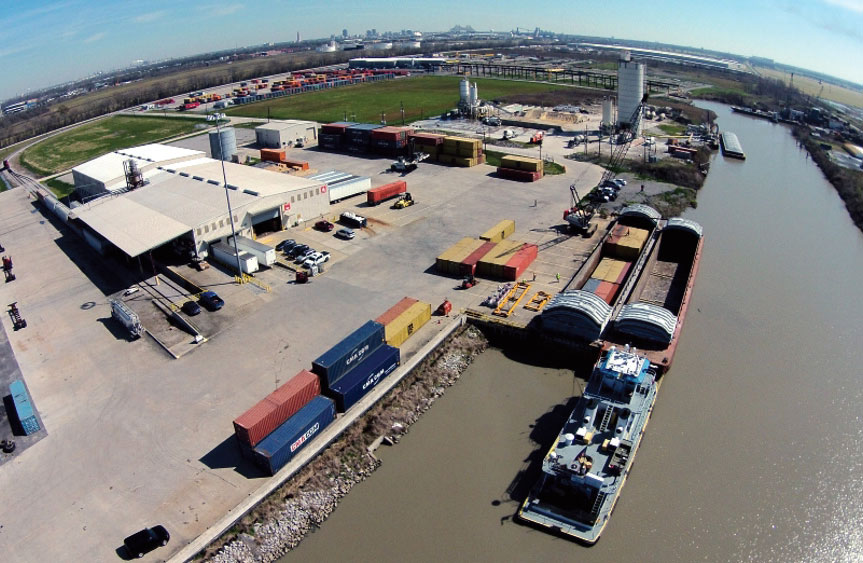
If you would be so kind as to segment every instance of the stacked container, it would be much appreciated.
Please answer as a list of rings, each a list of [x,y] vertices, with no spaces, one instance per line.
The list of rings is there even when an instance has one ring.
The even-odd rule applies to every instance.
[[[524,246],[523,242],[511,240],[503,240],[495,245],[477,264],[477,273],[485,277],[506,279],[504,267],[515,257],[517,252]]]
[[[605,257],[600,262],[591,274],[591,278],[587,280],[582,288],[582,290],[591,292],[602,298],[605,302],[611,305],[614,301],[632,266],[632,262]]]
[[[385,200],[406,192],[406,181],[396,181],[368,190],[367,195],[367,202],[371,205],[376,205]]]
[[[401,127],[385,126],[372,131],[371,136],[373,149],[380,154],[388,155],[392,156],[403,153],[406,146],[407,146],[408,134],[413,129],[406,127]]]
[[[512,155],[507,155],[501,158],[501,166],[497,168],[498,175],[502,177],[516,180],[532,182],[540,179],[543,175],[543,164],[541,160],[527,157]]]
[[[484,162],[484,157],[482,153],[481,140],[458,137],[445,137],[440,150],[437,156],[437,161],[442,163],[465,167],[471,167]]]
[[[268,474],[273,475],[283,467],[317,435],[334,420],[336,411],[333,401],[325,397],[316,396],[285,422],[264,438],[251,452],[252,460]]]
[[[323,125],[320,130],[318,143],[321,148],[333,150],[339,150],[343,148],[345,144],[345,137],[346,129],[357,124],[353,122],[335,122],[329,124]]]
[[[413,141],[415,149],[429,154],[429,161],[438,161],[438,155],[442,147],[445,136],[436,134],[424,133],[418,133],[414,132],[408,134],[408,140]]]
[[[431,314],[431,305],[406,296],[394,306],[375,320],[385,326],[385,339],[388,346],[399,347],[417,330],[430,320]]]
[[[296,413],[312,399],[320,393],[320,386],[318,377],[309,371],[303,370],[233,421],[236,437],[240,443],[250,448],[255,446],[269,434]]]
[[[368,321],[314,361],[311,370],[321,378],[321,388],[328,389],[356,365],[362,362],[364,358],[379,348],[384,342],[384,326],[374,321]]]
[[[371,146],[372,136],[373,131],[382,127],[381,125],[369,124],[355,124],[345,128],[345,137],[346,147],[349,151],[358,152],[365,152],[369,150]]]
[[[484,245],[484,241],[468,237],[462,239],[437,257],[436,262],[436,267],[439,272],[457,276],[462,275],[468,275],[462,273],[462,269],[461,263],[473,253],[479,249]]]
[[[400,360],[400,354],[399,349],[388,345],[383,345],[368,355],[358,364],[331,385],[327,393],[335,401],[337,410],[344,413],[361,399],[399,366]]]
[[[482,245],[465,257],[460,263],[458,274],[464,276],[472,275],[476,274],[476,264],[482,259],[496,246],[496,242],[484,241]]]

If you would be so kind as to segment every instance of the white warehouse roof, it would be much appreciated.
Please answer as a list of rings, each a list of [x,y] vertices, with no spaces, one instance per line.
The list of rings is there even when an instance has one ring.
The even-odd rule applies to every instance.
[[[292,129],[298,126],[307,127],[317,127],[317,122],[298,120],[281,120],[277,121],[273,121],[259,126],[254,129],[261,130],[282,131]]]
[[[156,144],[150,144],[111,152],[73,168],[74,171],[100,182],[108,183],[124,176],[124,162],[133,159],[142,171],[149,166],[171,162],[175,162],[204,156],[205,152]]]

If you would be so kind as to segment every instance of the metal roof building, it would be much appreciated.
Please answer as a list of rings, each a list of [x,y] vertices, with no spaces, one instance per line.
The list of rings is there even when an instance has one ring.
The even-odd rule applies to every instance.
[[[202,157],[206,154],[200,151],[158,144],[151,144],[111,152],[82,164],[72,169],[75,186],[82,199],[104,193],[126,189],[126,183],[125,167],[130,160],[134,162],[145,179],[149,178],[158,166],[176,163]]]
[[[315,122],[295,120],[283,120],[281,121],[273,121],[255,128],[256,140],[257,144],[263,148],[267,148],[280,149],[292,146],[299,139],[303,139],[304,145],[317,140],[317,134],[318,126]]]
[[[88,242],[101,253],[116,249],[132,259],[169,243],[204,256],[210,243],[223,240],[231,234],[221,162],[203,157],[157,167],[150,171],[149,183],[134,190],[106,195],[74,209],[69,217],[81,227]],[[329,211],[329,199],[326,188],[322,182],[236,164],[224,162],[235,226],[238,234],[248,236],[257,231],[275,231],[303,220],[319,217]]]

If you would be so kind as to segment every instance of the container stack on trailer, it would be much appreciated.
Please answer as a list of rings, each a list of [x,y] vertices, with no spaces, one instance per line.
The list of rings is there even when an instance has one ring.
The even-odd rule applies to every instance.
[[[342,150],[345,146],[345,136],[347,128],[357,124],[353,122],[336,122],[325,125],[321,125],[318,144],[320,148],[331,150]]]
[[[339,412],[345,412],[397,368],[400,363],[399,349],[385,344],[385,330],[383,325],[374,321],[369,321],[348,336],[313,362],[311,370],[319,376],[324,393],[335,401]]]
[[[543,174],[543,165],[541,160],[527,157],[512,155],[508,155],[501,158],[501,166],[497,168],[498,175],[504,178],[512,179],[521,181],[532,182],[542,178]]]
[[[385,126],[372,131],[371,135],[372,149],[375,153],[393,157],[403,155],[408,141],[408,135],[413,129],[409,127],[403,127]]]
[[[372,147],[372,132],[381,128],[381,125],[371,124],[355,124],[346,128],[345,133],[345,137],[346,147],[348,151],[362,153],[369,152]]]
[[[335,418],[335,410],[333,402],[321,396],[319,378],[313,373],[304,370],[234,420],[234,429],[242,454],[271,475],[287,464],[310,439]]]
[[[464,167],[472,167],[485,161],[482,151],[482,143],[480,139],[472,139],[460,137],[448,137],[444,138],[443,142],[436,157],[437,162]]]
[[[367,202],[371,205],[376,205],[386,200],[406,192],[407,186],[405,181],[401,180],[399,181],[393,182],[368,190],[367,195]]]
[[[399,347],[417,330],[431,319],[431,305],[406,296],[374,321],[384,325],[385,331],[385,341],[389,346]]]

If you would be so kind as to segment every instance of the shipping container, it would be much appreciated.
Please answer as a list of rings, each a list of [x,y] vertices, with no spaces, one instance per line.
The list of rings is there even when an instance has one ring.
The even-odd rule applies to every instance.
[[[389,323],[385,325],[385,339],[387,344],[395,347],[399,347],[417,330],[430,320],[431,316],[431,305],[427,303],[417,302],[412,305],[395,319]]]
[[[312,365],[312,371],[321,377],[322,388],[327,388],[338,380],[353,367],[362,362],[365,357],[379,348],[384,343],[384,325],[371,320],[344,338],[337,344],[314,361]]]
[[[335,401],[338,412],[346,412],[399,366],[400,360],[400,354],[399,349],[388,345],[383,345],[367,357],[363,362],[347,373],[325,393]]]
[[[237,246],[241,252],[246,252],[256,257],[259,266],[261,265],[269,267],[276,263],[276,252],[275,248],[243,236],[237,236]],[[228,245],[233,247],[233,237],[228,237]]]
[[[367,195],[367,202],[372,205],[376,205],[388,199],[405,192],[407,187],[405,181],[396,181],[368,190]]]
[[[335,123],[326,124],[321,126],[321,133],[327,134],[331,134],[344,135],[346,129],[357,124],[354,122],[333,122]],[[294,86],[300,86],[298,84]]]
[[[210,256],[233,271],[237,266],[237,253],[232,246],[221,243],[210,243]],[[240,267],[243,273],[251,274],[259,270],[258,259],[253,255],[240,249],[239,256]]]
[[[542,162],[541,160],[528,157],[512,155],[507,155],[501,158],[501,167],[511,169],[534,172],[540,172],[543,168]]]
[[[335,405],[332,400],[319,395],[314,398],[300,410],[261,441],[253,450],[253,458],[257,465],[270,475],[274,475],[317,436],[325,428],[335,419]]]
[[[459,274],[463,276],[475,275],[477,263],[490,251],[496,246],[496,242],[486,241],[480,246],[460,262]]]
[[[309,169],[309,165],[308,161],[304,161],[292,159],[284,158],[282,161],[282,163],[292,168],[305,171]]]
[[[502,273],[502,278],[509,281],[516,281],[524,272],[536,258],[538,253],[538,246],[531,244],[524,244],[507,263],[503,266]]]
[[[283,149],[269,149],[265,148],[260,150],[260,158],[262,161],[281,162],[286,158],[286,151]]]
[[[496,243],[501,241],[515,232],[515,224],[514,220],[503,220],[478,237],[482,240]]]
[[[15,413],[25,435],[30,435],[40,430],[40,426],[31,402],[29,394],[23,381],[19,379],[12,382],[9,387],[9,390],[15,410]]]
[[[249,446],[254,447],[269,434],[297,412],[313,398],[320,394],[320,384],[318,376],[308,371],[303,370],[233,421],[236,436],[239,441]]]
[[[484,244],[484,241],[468,237],[462,239],[437,257],[436,262],[436,268],[439,272],[454,275],[461,275],[461,262]]]
[[[445,136],[441,135],[426,133],[411,133],[408,135],[408,139],[412,139],[417,146],[430,147],[435,147],[443,143]],[[428,152],[427,148],[423,148],[424,151]]]
[[[502,167],[498,167],[497,170],[498,175],[503,178],[526,182],[531,182],[539,180],[543,175],[542,171],[538,172],[534,172],[507,168]]]
[[[334,170],[314,175],[307,177],[310,179],[325,183],[330,203],[334,203],[347,198],[366,192],[371,186],[371,177],[356,176],[348,173]]]
[[[477,264],[477,273],[484,277],[504,279],[504,267],[515,255],[524,244],[523,242],[506,239],[495,245]]]
[[[618,292],[620,285],[606,281],[601,281],[598,286],[593,292],[611,306]]]
[[[595,278],[589,278],[585,283],[580,289],[584,291],[594,293],[599,286],[602,280]]]
[[[618,224],[614,227],[606,240],[603,250],[603,254],[615,257],[625,261],[633,261],[637,259],[650,233],[648,230],[630,226]]]
[[[399,301],[399,302],[375,319],[375,321],[385,326],[384,327],[395,319],[414,304],[419,302],[418,300],[410,297],[405,297]]]

